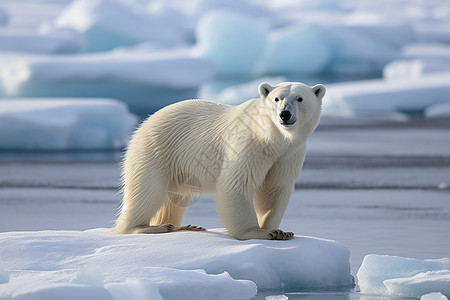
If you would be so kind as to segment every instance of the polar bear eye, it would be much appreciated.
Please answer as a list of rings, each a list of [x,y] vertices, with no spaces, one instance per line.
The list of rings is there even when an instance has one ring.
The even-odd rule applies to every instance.
[[[276,101],[274,102],[278,102],[279,100],[279,98],[277,96],[274,100]]]
[[[299,101],[297,102],[302,102],[303,100],[302,96],[301,98],[300,96],[297,100]]]

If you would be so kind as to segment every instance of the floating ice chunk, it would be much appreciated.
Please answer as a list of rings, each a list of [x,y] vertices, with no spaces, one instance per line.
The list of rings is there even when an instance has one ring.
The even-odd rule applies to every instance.
[[[357,273],[359,285],[362,294],[390,295],[419,297],[424,294],[432,292],[437,292],[450,293],[450,258],[431,260],[421,260],[391,256],[373,255],[367,255]]]
[[[443,294],[438,292],[433,292],[435,293],[431,293],[423,295],[420,298],[420,300],[448,300],[448,298],[444,295]]]
[[[169,17],[162,19],[157,16],[152,16],[136,9],[131,5],[127,5],[115,0],[76,0],[69,5],[56,20],[54,26],[61,28],[67,27],[75,29],[83,33],[88,43],[87,51],[99,51],[112,49],[121,45],[130,45],[145,41],[156,41],[167,46],[179,45],[185,43],[184,38],[181,31],[173,25],[178,23]]]
[[[198,23],[196,31],[196,35],[198,43],[197,48],[199,55],[209,58],[215,63],[221,75],[247,75],[252,73],[264,48],[266,34],[264,28],[247,16],[235,12],[227,11],[213,11],[206,14]]]
[[[424,75],[429,75],[433,73],[446,72],[450,72],[450,60],[447,62],[443,61],[439,62],[435,61],[425,61],[416,59],[418,60],[396,60],[387,64],[383,69],[383,79],[392,81],[397,80],[406,80],[417,79]]]
[[[263,54],[258,64],[256,72],[260,74],[315,74],[321,72],[330,61],[332,52],[329,43],[324,37],[325,33],[321,27],[314,25],[298,25],[287,28],[284,28],[271,32],[268,37],[267,45],[265,46]]]
[[[430,118],[450,118],[450,101],[446,103],[444,103],[432,105],[426,108],[424,113],[425,117]]]
[[[213,64],[207,59],[195,57],[187,51],[182,52],[146,53],[132,53],[128,52],[76,55],[54,56],[33,56],[11,55],[0,57],[0,78],[4,91],[3,97],[94,97],[119,99],[126,102],[133,112],[145,115],[173,102],[192,97],[196,97],[198,86],[213,76],[215,72]]]
[[[78,293],[89,298],[89,293],[107,289],[115,299],[133,298],[148,299],[148,295],[166,299],[185,299],[187,295],[193,299],[248,299],[254,296],[258,289],[289,289],[334,288],[351,287],[353,282],[350,272],[348,249],[338,242],[316,238],[297,236],[291,241],[271,241],[259,240],[239,241],[222,234],[217,230],[202,232],[178,232],[154,235],[110,235],[99,229],[82,232],[76,231],[53,231],[0,233],[0,243],[2,247],[0,258],[5,268],[14,269],[9,284],[0,284],[0,297],[7,297],[19,293],[26,293],[31,297],[38,286],[40,290],[46,286],[54,290],[59,288],[60,295],[73,292],[75,287],[79,288]],[[99,273],[103,274],[104,289],[100,287]],[[92,270],[91,266],[97,266],[101,271]],[[76,277],[78,283],[73,282]]]
[[[0,267],[0,284],[7,283],[8,283],[9,279],[9,273],[7,271]]]
[[[327,85],[327,92],[324,102],[324,114],[345,114],[349,115],[362,114],[372,114],[392,112],[400,112],[417,115],[423,115],[425,109],[431,105],[448,102],[448,96],[450,92],[450,73],[441,73],[433,75],[425,76],[421,77],[416,80],[400,81],[371,80],[333,84]]]
[[[435,292],[440,292],[446,295],[450,295],[450,270],[443,270],[439,271],[431,271],[420,273],[412,277],[408,278],[400,278],[388,279],[383,282],[390,294],[405,297],[415,297],[417,298],[424,294]]]
[[[84,46],[84,40],[80,34],[73,30],[65,29],[66,30],[60,29],[61,30],[43,28],[38,31],[8,30],[4,29],[0,30],[0,51],[46,53],[72,53],[80,51]]]
[[[136,117],[128,112],[126,105],[118,101],[110,99],[17,99],[0,101],[0,149],[17,150],[86,150],[119,149],[125,146],[128,141],[136,123]]]

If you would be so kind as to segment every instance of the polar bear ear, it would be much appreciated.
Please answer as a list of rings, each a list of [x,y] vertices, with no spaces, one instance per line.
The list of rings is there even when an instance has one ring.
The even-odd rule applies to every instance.
[[[322,85],[322,84],[318,84],[314,86],[313,85],[312,90],[318,99],[322,99],[324,97],[326,90],[325,86]]]
[[[259,85],[258,90],[260,95],[262,99],[265,99],[270,92],[275,88],[273,87],[267,83],[263,83]]]

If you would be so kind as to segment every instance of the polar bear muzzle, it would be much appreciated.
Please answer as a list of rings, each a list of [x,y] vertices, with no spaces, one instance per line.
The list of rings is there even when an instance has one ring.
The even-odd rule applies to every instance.
[[[285,110],[281,112],[279,116],[282,122],[281,124],[284,125],[293,125],[295,123],[295,119],[293,122],[291,119],[292,115],[290,111],[286,110]]]

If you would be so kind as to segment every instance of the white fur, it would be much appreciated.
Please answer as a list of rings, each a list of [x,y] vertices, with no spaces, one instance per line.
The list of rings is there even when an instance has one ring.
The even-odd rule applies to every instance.
[[[250,100],[238,106],[231,106],[200,100],[187,100],[165,107],[148,118],[136,131],[128,147],[123,165],[124,194],[120,215],[114,229],[115,233],[157,233],[175,230],[180,225],[192,195],[192,186],[198,185],[203,193],[216,193],[220,215],[229,235],[239,239],[290,239],[294,234],[277,230],[279,226],[297,177],[301,169],[306,151],[306,140],[316,127],[320,117],[322,99],[326,88],[319,84],[312,88],[300,83],[284,83],[274,87],[262,83],[259,88],[261,98]],[[296,122],[291,125],[284,125],[279,115],[282,110],[289,110]],[[303,102],[298,102],[299,97],[303,98]],[[277,96],[279,101],[273,101]]]

